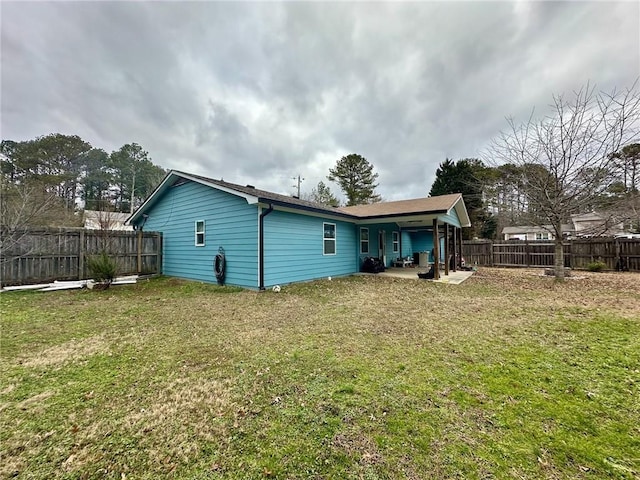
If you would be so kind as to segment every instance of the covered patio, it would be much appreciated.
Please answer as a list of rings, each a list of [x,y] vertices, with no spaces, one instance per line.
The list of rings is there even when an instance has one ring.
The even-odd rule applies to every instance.
[[[376,204],[342,207],[340,211],[359,217],[357,224],[359,236],[359,256],[361,265],[366,257],[377,257],[389,270],[395,265],[408,266],[412,264],[426,270],[433,264],[435,279],[448,278],[450,273],[458,270],[462,256],[462,228],[470,226],[469,218],[461,194],[451,194],[441,196]]]

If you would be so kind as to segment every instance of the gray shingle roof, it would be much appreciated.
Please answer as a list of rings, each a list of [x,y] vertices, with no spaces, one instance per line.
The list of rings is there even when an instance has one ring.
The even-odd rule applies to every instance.
[[[341,206],[340,210],[358,217],[369,217],[408,214],[414,213],[415,214],[435,212],[444,212],[448,211],[455,206],[456,202],[461,198],[461,194],[450,194],[438,196],[419,198],[406,200],[342,207]]]
[[[259,202],[324,214],[352,219],[354,220],[375,217],[388,217],[408,215],[437,214],[449,211],[453,207],[458,208],[457,202],[462,202],[461,194],[453,194],[440,196],[354,206],[350,207],[332,207],[290,196],[259,189],[249,185],[242,185],[180,171],[172,170],[138,210],[128,218],[128,222],[134,222],[148,206],[154,202],[154,198],[169,186],[167,182],[172,175],[188,180],[197,181],[206,184],[237,192],[242,195],[246,195],[257,198]],[[466,216],[466,211],[461,212]]]
[[[286,195],[279,194],[255,188],[254,186],[241,185],[197,175],[183,173],[186,175],[217,185],[246,194],[257,197],[261,200],[272,201],[280,204],[284,204],[330,213],[334,215],[340,215],[346,212],[341,212],[338,208],[328,206]],[[180,174],[184,172],[175,171],[175,173]]]

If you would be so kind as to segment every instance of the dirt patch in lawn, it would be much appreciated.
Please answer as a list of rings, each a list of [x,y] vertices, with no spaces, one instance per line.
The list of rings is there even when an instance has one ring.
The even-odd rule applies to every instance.
[[[364,466],[369,465],[373,465],[381,463],[383,459],[382,455],[373,441],[362,433],[350,432],[345,432],[335,435],[332,441],[332,447],[357,460],[359,464]]]

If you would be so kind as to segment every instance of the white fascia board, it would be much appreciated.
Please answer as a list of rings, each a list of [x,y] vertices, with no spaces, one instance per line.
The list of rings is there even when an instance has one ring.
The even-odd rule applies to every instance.
[[[470,227],[471,225],[469,216],[462,196],[461,195],[455,203],[453,207],[456,211],[459,220],[462,227]],[[450,214],[451,210],[450,208],[447,214]]]

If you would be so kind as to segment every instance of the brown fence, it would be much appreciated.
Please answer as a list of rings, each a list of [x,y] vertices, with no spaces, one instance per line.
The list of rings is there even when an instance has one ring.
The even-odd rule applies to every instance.
[[[520,267],[549,267],[554,265],[554,256],[555,244],[551,241],[531,241],[513,240],[505,241],[473,240],[463,242],[463,255],[467,264],[474,265]],[[568,240],[563,243],[565,266],[576,269],[586,269],[590,263],[598,261],[605,263],[607,269],[614,270],[621,262],[631,271],[640,271],[640,239],[631,239],[600,237],[596,238]]]
[[[0,282],[3,286],[49,282],[55,280],[75,280],[89,278],[86,258],[104,251],[117,263],[118,275],[161,273],[162,235],[156,232],[128,232],[74,229],[33,229],[11,236],[3,232],[2,239],[2,249],[0,253]]]

